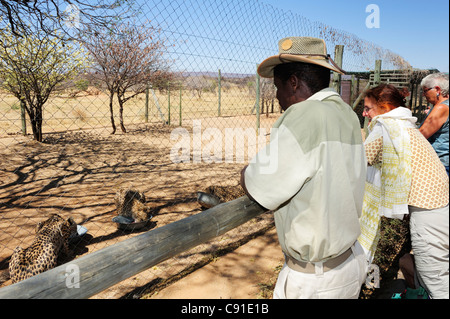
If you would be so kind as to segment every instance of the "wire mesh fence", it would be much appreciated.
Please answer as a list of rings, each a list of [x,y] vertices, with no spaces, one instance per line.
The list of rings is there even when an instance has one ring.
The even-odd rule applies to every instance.
[[[73,220],[88,231],[84,236],[73,238],[70,245],[73,254],[59,261],[64,262],[95,251],[141,233],[200,212],[203,208],[197,200],[197,191],[215,193],[223,202],[243,195],[239,185],[240,170],[268,140],[270,128],[281,113],[272,82],[256,76],[256,67],[264,58],[276,54],[278,40],[287,36],[309,36],[323,38],[332,57],[336,45],[344,45],[343,69],[355,75],[343,79],[340,90],[347,102],[353,103],[368,81],[376,60],[383,60],[383,69],[403,71],[411,70],[409,63],[396,54],[353,35],[318,22],[312,22],[300,15],[275,8],[261,1],[248,0],[207,1],[192,0],[188,1],[135,1],[111,8],[113,17],[127,16],[116,20],[114,26],[126,27],[116,33],[92,24],[80,41],[71,42],[71,53],[58,58],[66,62],[76,54],[82,54],[83,70],[59,82],[41,105],[41,112],[31,113],[29,109],[40,95],[28,95],[19,89],[19,95],[11,89],[12,81],[5,70],[15,69],[7,64],[5,56],[13,46],[3,41],[0,87],[0,270],[3,274],[1,286],[9,285],[8,264],[16,246],[28,247],[34,240],[36,225],[54,213]],[[98,298],[117,298],[131,292],[138,296],[161,281],[175,277],[193,265],[200,264],[215,254],[271,227],[273,222],[271,214],[267,213],[218,238],[144,272],[100,294]],[[122,229],[112,219],[117,216],[117,197],[123,189],[131,189],[145,195],[141,210],[147,212],[150,219],[141,229]],[[30,38],[28,47],[16,47],[15,56],[29,57],[25,52],[34,52],[34,68],[21,73],[27,77],[42,70],[45,75],[40,83],[49,83],[48,56],[60,54],[66,49],[51,42],[41,42],[37,47],[52,45],[41,61],[35,45],[38,32],[25,35]],[[136,81],[115,86],[125,75]],[[35,132],[37,124],[41,126],[41,139]],[[65,23],[66,33],[70,34],[72,25]],[[65,63],[57,75],[69,70]],[[5,20],[0,20],[5,35]]]

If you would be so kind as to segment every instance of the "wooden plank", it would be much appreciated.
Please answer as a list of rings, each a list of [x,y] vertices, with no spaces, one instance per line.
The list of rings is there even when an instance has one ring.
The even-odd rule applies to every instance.
[[[388,83],[398,87],[408,87],[410,83],[411,79],[411,70],[381,70],[379,74],[379,83]],[[369,80],[372,85],[377,85],[374,83],[378,82],[375,79],[376,75],[376,71],[370,73]]]
[[[267,210],[245,196],[235,200],[221,204],[201,213],[189,217],[153,230],[84,256],[45,272],[20,282],[0,289],[0,298],[37,298],[41,299],[46,298],[58,299],[63,298],[87,298],[96,294],[115,284],[178,254],[216,237],[242,224]]]

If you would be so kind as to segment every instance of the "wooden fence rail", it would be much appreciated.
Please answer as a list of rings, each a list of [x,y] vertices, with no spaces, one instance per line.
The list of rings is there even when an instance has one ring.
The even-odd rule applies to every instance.
[[[245,196],[235,200],[221,204],[203,212],[155,229],[76,259],[45,272],[17,283],[0,289],[0,299],[5,298],[88,298],[134,275],[176,255],[218,236],[236,227],[265,212],[263,208]]]

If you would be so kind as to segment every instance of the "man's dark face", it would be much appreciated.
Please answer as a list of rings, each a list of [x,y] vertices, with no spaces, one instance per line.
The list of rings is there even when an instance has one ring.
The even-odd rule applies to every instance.
[[[278,99],[280,107],[281,107],[284,112],[291,104],[290,98],[292,94],[292,90],[289,84],[289,80],[284,83],[283,82],[280,78],[276,77],[274,77],[274,84],[277,89],[276,98]]]
[[[277,88],[277,92],[276,96],[279,102],[280,106],[284,111],[288,109],[291,105],[304,101],[312,95],[312,94],[309,88],[301,81],[293,74],[285,83],[279,77],[275,76],[274,79],[274,84]]]

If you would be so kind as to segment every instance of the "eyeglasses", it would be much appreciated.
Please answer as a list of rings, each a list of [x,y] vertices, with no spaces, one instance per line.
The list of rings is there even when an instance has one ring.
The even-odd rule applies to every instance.
[[[423,94],[425,94],[430,90],[431,90],[435,88],[426,88],[424,89],[423,90]]]
[[[367,113],[374,108],[364,107],[363,111],[366,113]]]

